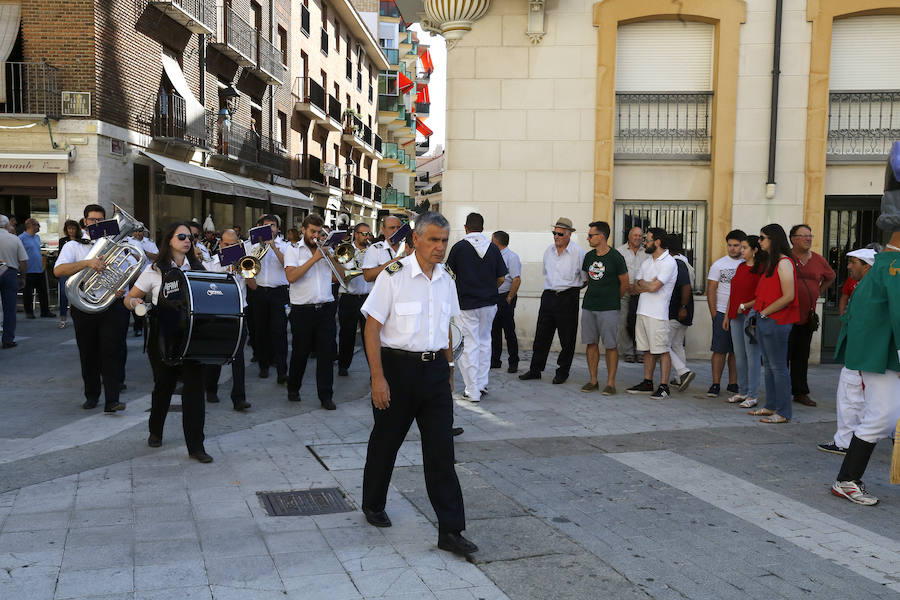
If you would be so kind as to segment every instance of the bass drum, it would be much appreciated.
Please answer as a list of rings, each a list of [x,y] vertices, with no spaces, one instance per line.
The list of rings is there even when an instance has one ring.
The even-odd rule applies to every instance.
[[[182,271],[173,267],[163,276],[156,314],[161,357],[166,364],[173,365],[188,361],[194,361],[205,364],[225,364],[234,359],[239,346],[244,319],[242,293],[232,274],[201,271]]]

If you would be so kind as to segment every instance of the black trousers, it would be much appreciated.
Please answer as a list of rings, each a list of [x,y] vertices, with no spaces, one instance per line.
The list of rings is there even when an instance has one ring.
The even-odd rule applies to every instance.
[[[36,293],[39,303],[41,316],[46,315],[50,312],[47,282],[44,272],[38,273],[26,273],[23,295],[23,300],[24,312],[28,315],[34,315],[33,299]]]
[[[337,303],[333,301],[319,305],[292,305],[290,316],[292,339],[292,349],[287,388],[289,393],[299,393],[310,352],[316,350],[316,382],[319,401],[333,398],[333,363],[336,352],[336,329],[335,316]]]
[[[141,317],[136,314],[132,314],[133,322],[133,330],[135,334],[139,334],[143,332],[146,317]]]
[[[194,361],[187,361],[181,365],[170,366],[162,362],[157,343],[148,343],[148,355],[154,379],[154,386],[151,398],[151,408],[149,420],[149,433],[162,439],[165,421],[168,413],[173,392],[179,379],[183,380],[182,400],[183,432],[188,452],[192,454],[204,450],[205,401],[203,393],[204,373],[206,366]]]
[[[255,305],[253,309],[255,324],[255,344],[254,349],[260,368],[276,367],[277,375],[281,376],[287,374],[287,317],[285,313],[285,305],[289,303],[288,286],[283,286],[274,288],[258,287],[255,293]]]
[[[558,333],[561,346],[561,351],[558,358],[556,374],[565,377],[569,375],[575,348],[578,323],[578,314],[579,288],[573,287],[559,293],[549,290],[544,290],[541,299],[533,347],[533,354],[530,368],[530,372],[539,373],[544,371],[554,334]]]
[[[339,368],[346,369],[351,365],[356,341],[356,332],[358,327],[364,342],[364,335],[366,319],[362,314],[360,310],[368,295],[360,295],[342,294],[339,301],[338,312],[339,329],[338,362]],[[363,342],[363,348],[365,353],[365,346]]]
[[[807,378],[810,348],[813,332],[807,324],[799,325],[793,326],[789,335],[788,360],[791,378],[792,396],[809,394],[809,388]]]
[[[390,406],[383,411],[373,407],[374,425],[369,440],[363,480],[363,508],[379,511],[385,508],[389,484],[398,451],[413,421],[417,423],[421,439],[426,487],[429,499],[436,514],[440,532],[459,532],[465,529],[465,519],[463,497],[455,469],[455,456],[452,432],[453,417],[449,367],[442,353],[435,361],[425,362],[413,357],[402,356],[382,349],[382,365],[390,390]]]
[[[255,356],[255,329],[256,327],[254,310],[258,302],[257,295],[257,290],[246,287],[247,301],[247,306],[245,310],[246,321],[248,333],[248,344],[253,350],[253,356]]]
[[[108,309],[99,313],[86,313],[74,308],[71,311],[79,353],[85,397],[89,400],[98,400],[101,392],[101,379],[104,391],[105,403],[108,407],[119,402],[120,390],[125,374],[125,352],[129,313],[120,300],[116,300]]]
[[[238,350],[234,359],[231,363],[232,375],[232,384],[231,397],[232,401],[235,405],[246,400],[245,383],[245,363],[244,350],[248,337],[248,333],[247,326],[245,321]],[[218,382],[222,369],[222,365],[206,365],[204,370],[205,388],[206,396],[216,395],[218,390]]]
[[[497,295],[497,303],[498,309],[492,324],[491,337],[492,342],[491,363],[495,364],[500,362],[502,351],[502,340],[505,336],[510,366],[517,366],[519,361],[517,336],[515,330],[514,314],[518,296],[515,297],[511,303],[507,302],[507,293]]]

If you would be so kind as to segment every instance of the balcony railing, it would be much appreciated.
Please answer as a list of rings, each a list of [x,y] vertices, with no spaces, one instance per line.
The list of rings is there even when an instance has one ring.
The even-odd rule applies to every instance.
[[[373,145],[375,152],[382,153],[383,148],[383,144],[382,139],[379,135],[375,134],[374,136]]]
[[[334,95],[328,95],[328,111],[329,117],[340,123],[342,122],[342,111],[341,104]]]
[[[371,128],[367,125],[364,125],[362,131],[362,140],[366,145],[371,146],[373,141],[372,132]]]
[[[215,32],[216,14],[216,5],[215,0],[149,0],[151,4],[194,33],[209,34]]]
[[[291,173],[291,166],[287,149],[283,147],[281,143],[266,135],[262,135],[252,129],[232,122],[228,129],[218,128],[218,137],[217,154],[237,159],[241,161],[265,167],[285,177],[289,177]]]
[[[885,90],[883,91],[846,91],[830,93],[828,131],[827,158],[832,161],[872,161],[879,162],[885,159],[889,153],[892,142],[900,138],[900,90]]]
[[[26,62],[7,62],[5,65],[4,80],[0,81],[0,85],[6,85],[6,103],[0,103],[0,114],[11,115],[25,115],[44,116],[56,119],[61,116],[61,97],[58,81],[59,73],[58,69],[46,63]]]
[[[710,160],[712,92],[672,92],[652,93],[616,93],[615,138],[615,159],[627,159]]]
[[[322,168],[329,185],[336,188],[341,188],[341,168],[334,164],[326,162],[322,164]]]
[[[392,159],[393,160],[398,160],[398,151],[399,149],[397,143],[383,143],[383,158],[386,160]]]
[[[415,143],[416,156],[421,156],[427,153],[430,145],[429,138],[426,138],[425,141]]]
[[[293,164],[292,178],[295,179],[309,180],[320,185],[326,185],[326,179],[322,169],[322,162],[320,158],[313,155],[307,155],[299,154],[294,157]]]
[[[426,102],[415,102],[416,113],[425,115],[429,114],[430,110],[430,103]]]
[[[352,185],[353,194],[359,196],[364,196],[364,180],[357,176],[353,176],[353,180]]]
[[[228,6],[224,6],[224,39],[218,40],[219,45],[236,53],[253,64],[257,63],[258,31]]]
[[[187,145],[206,148],[210,146],[214,136],[216,116],[210,111],[206,111],[201,115],[193,115],[193,120],[188,116],[185,101],[182,97],[173,93],[167,94],[159,93],[156,98],[153,115],[150,123],[151,129],[151,137],[172,142],[182,142]]]
[[[270,77],[269,83],[276,83],[280,85],[284,80],[286,72],[286,68],[282,62],[283,56],[280,50],[264,37],[260,35],[258,38],[258,47],[259,69]]]
[[[372,197],[372,193],[373,185],[368,180],[363,180],[363,185],[362,194],[364,198],[371,199]]]
[[[320,84],[314,80],[308,77],[296,77],[292,92],[294,97],[300,100],[300,102],[313,104],[319,108],[324,112],[326,111],[326,104],[325,100],[326,96],[324,90]]]
[[[373,202],[382,203],[382,188],[376,185],[373,185],[372,194],[372,198]]]
[[[383,49],[389,64],[392,65],[399,65],[399,49],[394,49],[386,48],[388,49]]]
[[[399,108],[399,100],[398,96],[390,94],[379,94],[378,109],[381,111],[397,112]]]

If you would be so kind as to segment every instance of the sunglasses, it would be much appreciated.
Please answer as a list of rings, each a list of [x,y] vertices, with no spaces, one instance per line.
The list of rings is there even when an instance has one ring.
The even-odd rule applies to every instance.
[[[369,232],[358,232],[358,234],[363,236],[366,237],[371,237],[373,233]]]
[[[566,234],[562,232],[551,231],[553,232],[551,232],[554,236],[559,237],[564,237]]]
[[[184,241],[191,238],[192,237],[188,234],[181,233],[174,236],[180,241]],[[195,238],[198,236],[194,236]]]

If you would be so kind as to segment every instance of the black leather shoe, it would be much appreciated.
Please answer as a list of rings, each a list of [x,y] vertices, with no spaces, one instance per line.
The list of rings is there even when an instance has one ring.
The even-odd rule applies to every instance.
[[[495,362],[492,362],[490,366],[491,369],[497,369],[502,367],[502,363],[499,361]]]
[[[268,378],[269,374],[269,368],[267,367],[260,367],[259,372],[259,378]]]
[[[117,411],[121,411],[125,410],[126,404],[121,402],[117,402],[117,403],[105,405],[104,410],[105,413],[114,413]]]
[[[233,403],[233,409],[236,411],[243,411],[251,407],[251,403],[241,400],[243,401],[237,401]]]
[[[46,312],[48,313],[43,313],[39,316],[42,318],[52,318],[56,317],[56,314],[52,312]]]
[[[541,374],[533,372],[529,370],[519,376],[519,380],[533,380],[541,378]]]
[[[160,437],[150,434],[147,442],[149,447],[157,448],[162,446],[162,440]]]
[[[464,429],[461,427],[453,427],[452,430],[452,435],[454,436],[458,436],[464,433]]]
[[[283,385],[287,383],[287,375],[281,374],[280,373],[277,377],[277,384],[279,385]]]
[[[120,393],[121,391],[125,391],[128,389],[126,384],[124,383],[122,383],[120,387]]]
[[[17,346],[17,342],[13,341],[11,342],[5,342],[2,344],[2,348],[5,349],[13,348]]]
[[[338,376],[340,376],[345,377],[349,375],[348,370],[349,369],[343,368],[339,368],[338,371]]]
[[[508,368],[507,371],[509,373],[517,373],[518,369],[518,364],[513,364],[511,363]]]
[[[213,458],[203,450],[189,454],[189,456],[194,459],[201,463],[209,463],[213,462]]]
[[[290,392],[289,390],[288,395],[288,401],[295,402],[300,402],[301,400],[299,393],[300,392]]]
[[[209,403],[219,403],[219,399],[216,394],[210,394],[212,393],[206,395],[206,402]]]
[[[384,510],[376,511],[365,508],[362,509],[368,523],[376,527],[380,527],[384,528],[393,526],[392,525],[391,521]]]
[[[84,403],[82,404],[82,408],[88,410],[95,408],[98,404],[98,399],[86,399]]]
[[[328,410],[336,410],[336,406],[333,401],[333,400],[329,398],[330,399],[325,399],[321,401],[321,405],[323,409]]]
[[[555,375],[552,381],[553,384],[560,384],[564,383],[567,379],[569,375],[565,375],[565,376],[557,374],[558,375]]]
[[[464,556],[472,554],[478,551],[477,545],[466,539],[459,533],[448,532],[439,534],[438,545],[440,549]]]

